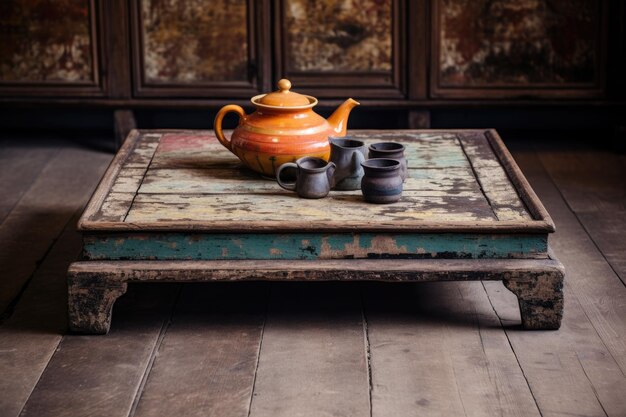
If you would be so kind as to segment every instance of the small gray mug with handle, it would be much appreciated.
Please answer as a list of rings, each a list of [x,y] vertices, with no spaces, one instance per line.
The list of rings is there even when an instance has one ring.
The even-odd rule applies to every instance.
[[[332,162],[328,162],[323,159],[314,157],[304,157],[297,160],[295,163],[291,162],[281,165],[276,172],[276,178],[279,185],[286,190],[295,191],[301,198],[315,199],[322,198],[328,195],[331,188],[332,179],[335,171],[335,164]],[[280,179],[282,172],[288,168],[296,168],[296,178],[295,182],[286,182]]]

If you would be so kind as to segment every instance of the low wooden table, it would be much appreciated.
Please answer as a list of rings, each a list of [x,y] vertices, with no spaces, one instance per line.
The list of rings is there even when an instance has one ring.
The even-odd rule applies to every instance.
[[[494,130],[432,131],[350,131],[367,141],[396,140],[406,145],[409,173],[401,201],[387,206],[364,203],[360,192],[332,192],[327,199],[303,200],[272,182],[242,168],[239,160],[219,144],[211,131],[133,131],[113,161],[89,203],[79,223],[84,245],[82,260],[71,265],[68,276],[70,330],[80,333],[105,333],[109,330],[113,304],[126,290],[128,282],[195,282],[251,280],[364,280],[398,282],[461,280],[499,280],[518,297],[523,326],[528,329],[558,329],[563,311],[563,267],[549,252],[548,235],[554,231],[554,224]]]

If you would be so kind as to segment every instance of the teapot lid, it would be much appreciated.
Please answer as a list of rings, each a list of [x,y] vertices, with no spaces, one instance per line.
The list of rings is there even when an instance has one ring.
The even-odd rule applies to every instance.
[[[281,79],[278,83],[279,90],[264,95],[255,100],[252,101],[263,105],[275,107],[293,107],[308,106],[313,103],[308,96],[289,91],[292,85],[290,81],[286,79]]]

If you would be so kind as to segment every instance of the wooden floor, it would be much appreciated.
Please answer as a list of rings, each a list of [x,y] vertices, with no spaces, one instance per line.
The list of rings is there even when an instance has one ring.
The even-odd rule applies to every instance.
[[[0,139],[0,404],[0,416],[371,416],[626,416],[626,157],[591,147],[598,141],[590,137],[586,145],[568,142],[508,141],[513,154],[558,226],[550,244],[566,268],[564,321],[560,331],[522,331],[515,296],[496,282],[400,284],[326,283],[238,283],[199,285],[136,285],[116,303],[109,336],[66,336],[65,269],[80,253],[80,241],[75,229],[77,217],[112,157],[97,140],[77,141],[67,137],[34,139]]]

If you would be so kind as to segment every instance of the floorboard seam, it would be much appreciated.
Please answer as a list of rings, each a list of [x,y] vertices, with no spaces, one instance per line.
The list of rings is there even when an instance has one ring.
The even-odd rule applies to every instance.
[[[17,205],[21,202],[25,195],[26,195],[33,185],[41,175],[41,174],[52,162],[55,157],[61,152],[61,148],[58,148],[50,157],[46,162],[41,168],[37,174],[29,184],[28,184],[23,193],[15,202],[11,207],[8,213],[4,218],[0,220],[0,228],[13,211]]]
[[[33,386],[28,395],[17,416],[21,416],[23,413],[30,398],[30,397],[35,390],[41,379],[44,374],[48,368],[50,364],[51,360],[59,349],[61,344],[65,337],[66,336],[61,336],[52,353],[49,357],[44,368],[39,375],[36,382]]]
[[[145,168],[142,178],[137,189],[134,194],[131,202],[122,222],[126,222],[126,220],[130,213],[133,207],[134,203],[145,180],[148,172],[153,161],[157,153],[158,149],[160,145],[160,138],[159,140],[159,144],[150,158],[150,160]],[[139,142],[136,142],[131,150],[134,150]],[[116,179],[119,175],[119,171],[116,175]],[[131,155],[129,154],[126,159]],[[110,194],[110,190],[107,194]]]
[[[70,224],[76,220],[84,208],[84,204],[80,204],[82,205],[76,210],[54,238],[40,259],[35,262],[35,268],[25,281],[13,300],[9,303],[4,311],[0,313],[0,325],[1,325],[12,316],[17,305],[45,261],[59,241],[59,240]]]
[[[150,373],[154,364],[155,359],[162,342],[165,337],[173,318],[182,292],[182,284],[179,284],[177,293],[170,312],[168,319],[163,322],[157,338],[150,354],[150,358],[147,364],[135,393],[134,398],[127,417],[133,417],[135,414],[142,395]]]
[[[570,292],[576,299],[577,303],[581,306],[581,310],[585,316],[585,317],[593,329],[606,351],[618,368],[623,376],[626,377],[626,374],[618,362],[598,331],[586,311],[583,303],[575,292],[575,289],[570,286],[567,282],[564,282],[564,286],[566,285]]]
[[[487,195],[483,186],[482,182],[472,161],[472,160],[467,153],[462,141],[459,139],[458,135],[455,135],[456,141],[460,146],[463,153],[469,165],[475,180],[478,185],[479,185],[481,193],[483,197],[489,206],[494,217],[494,219],[498,220],[498,217],[491,200]]]
[[[560,190],[558,192],[565,202],[567,206],[573,214],[579,224],[588,236],[596,249],[598,251],[609,267],[614,273],[622,284],[626,287],[626,277],[623,279],[616,269],[613,266],[609,260],[605,255],[593,237],[589,230],[581,220],[576,213],[569,204],[563,195]],[[553,183],[558,190],[555,183]]]
[[[252,384],[252,388],[248,408],[247,417],[249,417],[251,413],[252,407],[252,403],[254,398],[256,383],[260,360],[265,329],[268,317],[271,296],[272,284],[268,285],[269,289],[266,294],[266,302],[263,323],[261,330],[261,334],[259,342],[257,358]]]
[[[526,383],[530,392],[537,409],[538,413],[543,417],[543,413],[537,401],[537,400],[527,376],[519,360],[509,336],[508,331],[504,325],[500,316],[495,308],[483,281],[481,281],[481,284],[493,311],[501,325],[508,343],[517,363],[519,368]]]
[[[597,243],[594,239],[590,232],[584,224],[579,217],[577,213],[569,203],[565,196],[552,176],[546,167],[542,159],[538,156],[539,163],[542,169],[545,173],[550,182],[554,187],[557,191],[559,195],[578,223],[585,232],[596,249],[597,250],[618,279],[622,284],[622,285],[626,287],[626,283],[615,269],[611,263],[605,255]],[[539,153],[535,148],[535,154]]]
[[[364,338],[364,342],[366,365],[367,376],[369,389],[369,413],[370,417],[374,416],[373,415],[372,396],[373,390],[372,366],[371,364],[371,348],[369,336],[369,329],[367,317],[365,311],[365,298],[364,294],[363,287],[361,287],[361,303],[362,321]]]
[[[576,351],[575,355],[578,362],[583,372],[583,373],[591,386],[593,392],[598,403],[606,416],[608,417],[609,415],[603,405],[599,398],[598,393],[587,373],[583,365],[577,352]]]
[[[599,249],[589,234],[580,221],[578,217],[567,202],[561,191],[550,175],[538,154],[537,150],[533,150],[535,155],[543,172],[557,192],[565,205],[570,211],[596,248],[611,270],[615,273],[615,271],[610,264],[604,255]],[[568,287],[570,291],[576,298],[586,319],[588,321],[610,357],[616,364],[621,373],[626,377],[626,373],[609,348],[589,316],[575,289],[568,284],[569,281],[565,277],[563,285]],[[618,280],[623,283],[617,274],[616,275]]]

